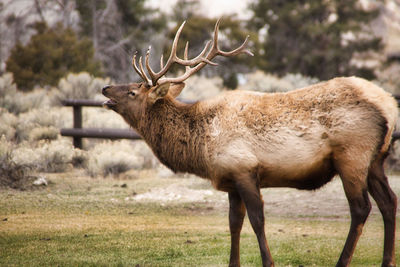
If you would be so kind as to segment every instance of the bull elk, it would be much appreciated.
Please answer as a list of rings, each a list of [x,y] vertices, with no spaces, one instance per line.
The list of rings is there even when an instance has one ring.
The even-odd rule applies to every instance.
[[[286,93],[258,93],[240,90],[227,92],[208,100],[185,104],[176,99],[184,87],[184,81],[207,65],[218,65],[212,61],[218,55],[226,57],[252,53],[246,49],[248,38],[237,48],[228,52],[221,50],[218,45],[219,20],[217,21],[212,40],[206,43],[201,53],[194,58],[188,59],[188,42],[185,48],[183,59],[177,56],[177,44],[185,22],[179,28],[174,39],[170,55],[166,63],[161,57],[161,70],[156,72],[149,66],[150,48],[146,54],[143,66],[142,57],[136,63],[136,53],[132,61],[133,67],[144,81],[123,85],[105,86],[101,91],[109,100],[103,104],[118,113],[141,135],[161,162],[175,172],[187,172],[209,179],[215,188],[228,193],[229,201],[229,224],[231,236],[230,266],[240,266],[239,246],[240,234],[246,210],[251,224],[258,240],[263,266],[275,266],[265,238],[263,202],[260,189],[267,187],[287,187],[309,190],[318,189],[332,179],[336,174],[340,176],[350,209],[351,219],[350,229],[342,252],[336,266],[348,266],[371,208],[368,193],[374,198],[382,214],[384,223],[384,248],[382,266],[395,266],[395,226],[397,199],[390,187],[384,172],[383,163],[388,154],[392,134],[398,114],[397,105],[391,95],[370,82],[356,77],[338,78]],[[164,77],[173,63],[185,66],[185,71],[180,77]]]

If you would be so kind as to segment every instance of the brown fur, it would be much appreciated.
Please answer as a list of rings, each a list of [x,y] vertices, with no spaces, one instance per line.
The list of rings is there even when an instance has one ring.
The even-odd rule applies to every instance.
[[[384,157],[387,153],[397,117],[397,104],[390,95],[371,83],[361,78],[338,78],[301,89],[286,93],[265,94],[242,91],[231,91],[208,100],[189,105],[181,103],[174,99],[183,88],[182,84],[163,85],[147,88],[141,84],[106,87],[103,94],[111,99],[106,105],[122,115],[127,122],[142,135],[160,161],[174,171],[194,173],[210,180],[217,190],[229,192],[232,242],[230,266],[239,266],[238,246],[244,206],[248,213],[250,221],[257,235],[264,267],[274,265],[265,239],[263,207],[260,191],[261,187],[291,187],[301,189],[317,189],[331,180],[334,175],[340,174],[350,207],[352,222],[348,238],[337,266],[347,266],[350,262],[352,254],[370,209],[368,190],[377,201],[385,220],[385,245],[383,266],[394,266],[394,226],[395,207],[396,197],[390,189],[382,167]],[[135,96],[127,95],[134,91]]]

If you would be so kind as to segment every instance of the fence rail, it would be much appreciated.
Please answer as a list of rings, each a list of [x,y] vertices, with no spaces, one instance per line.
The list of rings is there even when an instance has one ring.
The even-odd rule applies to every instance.
[[[131,129],[94,128],[82,128],[82,107],[102,107],[103,101],[94,100],[78,99],[66,99],[61,102],[65,106],[69,106],[73,107],[73,128],[62,128],[60,132],[62,136],[68,136],[73,138],[73,143],[74,147],[78,148],[82,148],[82,138],[93,138],[116,139],[141,139],[141,136]],[[400,132],[394,132],[392,136],[392,140],[393,142],[400,139]],[[394,95],[394,96],[400,107],[400,95]]]
[[[141,139],[140,135],[139,135],[133,130],[128,128],[126,129],[99,128],[82,128],[82,107],[102,107],[103,101],[80,99],[66,99],[61,102],[65,106],[69,106],[73,107],[73,128],[62,128],[59,133],[63,136],[68,136],[73,138],[73,143],[74,147],[78,148],[82,148],[82,138],[93,138],[116,139]]]

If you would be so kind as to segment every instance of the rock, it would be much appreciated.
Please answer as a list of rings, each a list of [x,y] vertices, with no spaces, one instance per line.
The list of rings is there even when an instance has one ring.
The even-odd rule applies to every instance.
[[[45,177],[41,176],[39,176],[34,182],[33,180],[33,185],[38,186],[47,186],[48,184],[48,183]]]

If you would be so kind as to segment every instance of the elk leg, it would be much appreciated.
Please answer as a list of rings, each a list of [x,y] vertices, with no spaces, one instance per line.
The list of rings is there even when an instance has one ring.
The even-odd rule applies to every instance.
[[[274,265],[267,243],[265,235],[264,224],[265,221],[263,207],[264,205],[260,191],[260,186],[258,181],[258,177],[253,177],[249,175],[237,178],[236,187],[238,192],[246,207],[248,216],[253,229],[257,237],[259,245],[262,261],[263,267],[273,267]]]
[[[374,161],[370,168],[368,175],[368,190],[376,202],[381,213],[383,218],[384,224],[384,249],[383,256],[382,267],[395,267],[395,236],[396,220],[397,198],[393,191],[391,189],[389,185],[388,180],[384,172],[383,163],[385,157],[381,157]]]
[[[366,186],[357,178],[351,180],[351,177],[341,176],[344,188],[349,204],[351,216],[351,223],[349,232],[343,249],[339,259],[336,266],[348,266],[350,263],[358,240],[362,232],[362,229],[371,209],[371,203],[370,203]]]
[[[242,227],[244,218],[246,211],[244,204],[238,192],[234,191],[228,193],[230,206],[229,211],[229,222],[231,237],[231,247],[229,267],[240,267],[240,234]]]

